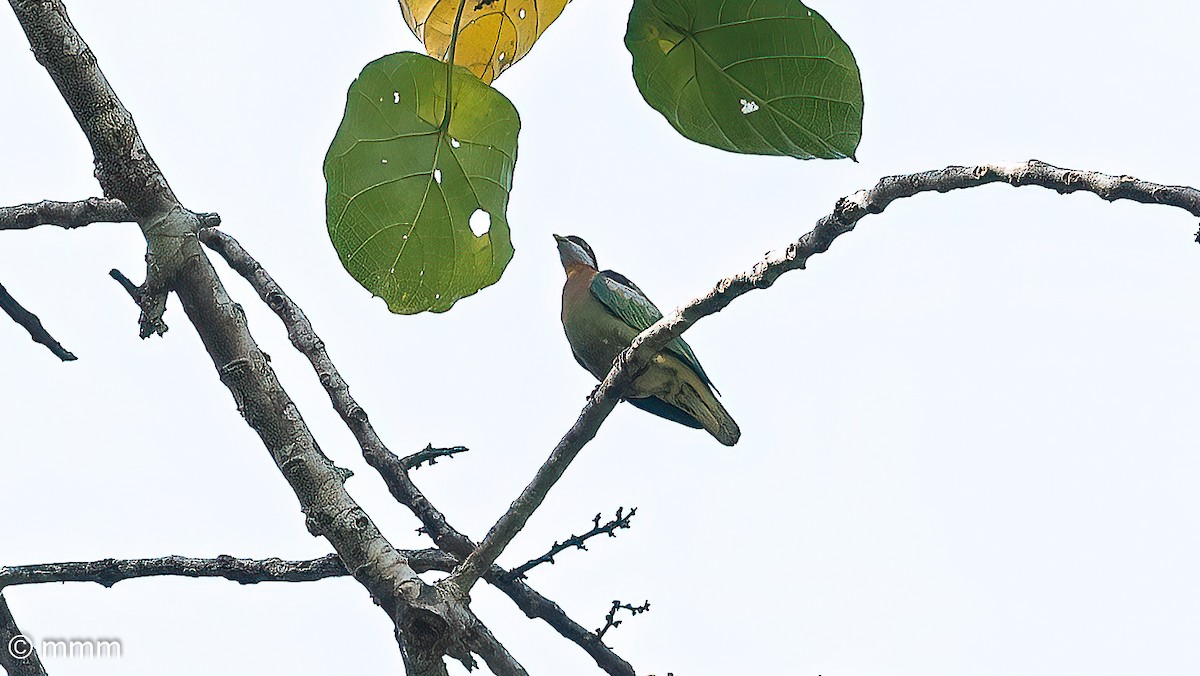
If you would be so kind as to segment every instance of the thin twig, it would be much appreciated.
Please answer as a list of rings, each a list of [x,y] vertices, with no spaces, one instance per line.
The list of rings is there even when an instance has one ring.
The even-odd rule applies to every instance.
[[[46,676],[47,673],[37,654],[32,641],[21,632],[14,619],[4,597],[0,594],[0,666],[11,676]]]
[[[425,462],[431,466],[436,464],[438,458],[447,457],[452,457],[457,454],[469,451],[469,448],[462,446],[457,446],[445,448],[434,448],[430,443],[425,448],[415,453],[401,458],[401,464],[407,470],[414,470],[420,468]]]
[[[603,627],[596,630],[596,634],[598,638],[602,639],[609,629],[619,627],[623,622],[623,620],[616,620],[616,613],[620,610],[627,610],[634,616],[646,612],[650,609],[650,604],[648,600],[641,606],[633,606],[630,604],[623,604],[618,600],[613,600],[612,606],[605,619],[606,623]]]
[[[554,556],[572,547],[582,550],[587,550],[586,541],[601,534],[606,534],[610,537],[616,537],[615,530],[620,529],[627,529],[631,527],[630,520],[636,513],[636,507],[631,509],[627,514],[623,514],[623,507],[618,507],[615,518],[604,524],[600,524],[601,514],[597,514],[593,519],[593,528],[582,535],[573,535],[561,543],[556,541],[547,553],[531,560],[522,565],[511,570],[509,574],[515,578],[526,578],[529,571],[538,565],[545,563],[555,564]]]
[[[709,293],[691,300],[638,335],[614,363],[611,370],[589,398],[576,421],[552,451],[531,482],[489,532],[479,546],[443,584],[454,584],[462,594],[468,592],[483,571],[487,571],[523,526],[585,444],[592,439],[625,390],[654,355],[698,321],[725,308],[738,297],[750,291],[770,287],[781,274],[803,267],[810,256],[827,251],[834,238],[853,229],[858,221],[870,214],[882,212],[892,201],[926,192],[944,192],[1002,182],[1015,186],[1041,186],[1063,194],[1080,191],[1091,192],[1108,201],[1125,200],[1178,207],[1200,218],[1200,191],[1190,187],[1161,185],[1130,177],[1058,168],[1036,160],[1019,163],[948,167],[944,169],[883,178],[872,188],[838,200],[833,212],[819,220],[816,227],[783,250],[770,253],[748,271],[719,281]]]
[[[350,394],[349,387],[330,358],[322,341],[301,309],[258,262],[232,236],[215,229],[200,230],[200,240],[223,258],[232,269],[248,281],[261,298],[283,322],[293,346],[309,360],[336,411],[358,441],[365,460],[378,472],[395,499],[414,513],[423,524],[423,528],[441,549],[461,559],[475,549],[475,543],[453,527],[412,481],[400,457],[389,450],[372,426],[366,412]],[[529,618],[543,620],[565,638],[577,644],[593,658],[599,667],[612,676],[633,676],[635,672],[631,665],[598,640],[595,634],[570,618],[561,607],[521,581],[510,579],[508,572],[494,565],[484,579],[506,594]]]
[[[142,288],[131,280],[119,270],[114,268],[109,271],[109,276],[119,283],[135,303],[140,305],[143,295]]]
[[[2,284],[0,284],[0,308],[29,333],[32,340],[45,346],[56,356],[65,362],[77,360],[76,356],[64,348],[43,326],[39,318],[34,314],[25,309],[18,301],[12,297]]]

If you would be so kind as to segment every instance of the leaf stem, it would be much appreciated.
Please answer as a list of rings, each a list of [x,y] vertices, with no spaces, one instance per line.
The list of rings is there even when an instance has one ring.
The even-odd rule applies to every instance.
[[[467,0],[460,0],[452,30],[449,48],[447,55],[447,61],[445,103],[445,108],[441,128],[444,132],[448,132],[452,106],[452,80],[457,40],[459,33],[461,20]]]

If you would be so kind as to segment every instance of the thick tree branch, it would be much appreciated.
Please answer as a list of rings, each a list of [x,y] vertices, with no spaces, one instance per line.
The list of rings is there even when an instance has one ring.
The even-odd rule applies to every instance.
[[[92,582],[108,587],[129,579],[166,576],[199,578],[218,577],[244,584],[267,582],[305,582],[349,575],[336,553],[315,559],[290,561],[273,558],[258,560],[219,556],[213,559],[201,559],[174,555],[149,559],[105,559],[96,561],[37,564],[18,566],[0,566],[0,588],[31,584],[73,582]],[[404,552],[416,572],[437,571],[450,571],[457,562],[454,557],[436,548],[408,550]]]
[[[0,230],[22,230],[44,225],[52,225],[68,229],[81,227],[99,222],[114,223],[132,222],[135,220],[121,200],[92,197],[83,200],[72,202],[63,202],[47,200],[10,207],[0,207]]]
[[[584,445],[591,440],[632,380],[666,344],[704,317],[720,311],[738,297],[754,289],[767,288],[783,273],[803,268],[808,257],[826,251],[836,237],[853,229],[857,222],[869,214],[882,212],[892,201],[926,192],[944,192],[1002,182],[1015,186],[1041,186],[1064,194],[1080,191],[1091,192],[1108,201],[1124,200],[1174,206],[1200,218],[1200,191],[1190,187],[1161,185],[1130,177],[1058,168],[1036,160],[1019,163],[948,167],[944,169],[883,178],[872,188],[838,200],[833,212],[819,220],[816,227],[783,250],[770,253],[748,271],[719,281],[710,292],[685,304],[637,336],[629,348],[618,357],[608,375],[594,391],[575,422],[530,483],[475,550],[444,583],[456,585],[461,593],[467,593],[483,571],[487,570],[529,518]]]
[[[91,197],[83,200],[64,202],[48,200],[9,207],[0,207],[0,230],[25,230],[44,225],[50,225],[68,229],[78,228],[96,223],[131,223],[137,221],[124,203],[117,199]],[[203,227],[216,227],[220,225],[220,216],[214,213],[198,214]]]
[[[177,206],[178,201],[142,142],[130,113],[122,104],[97,64],[96,56],[71,23],[63,3],[57,0],[9,0],[29,40],[36,59],[49,73],[93,149],[96,176],[106,197],[119,199],[127,206],[132,219],[140,223],[148,216],[165,214]]]
[[[21,632],[14,619],[4,597],[0,594],[0,664],[9,676],[46,676],[47,673],[34,648],[32,641]]]
[[[232,237],[215,229],[205,229],[200,232],[200,240],[224,258],[232,269],[248,281],[262,299],[280,318],[294,347],[310,361],[337,412],[356,438],[366,460],[380,475],[396,500],[407,507],[421,520],[424,529],[441,549],[461,559],[475,549],[475,544],[465,535],[453,528],[412,481],[402,459],[388,449],[370,423],[366,412],[349,393],[349,388],[330,358],[322,341],[303,312],[261,265]],[[633,668],[599,640],[595,634],[573,620],[556,604],[497,566],[493,566],[484,578],[503,592],[531,619],[542,619],[564,637],[582,647],[605,672],[614,676],[634,676]]]
[[[39,318],[34,314],[25,309],[18,301],[12,297],[2,284],[0,284],[0,307],[6,314],[27,331],[35,342],[45,345],[52,353],[63,361],[71,361],[78,360],[76,356],[64,348],[43,326]]]
[[[615,518],[603,524],[600,523],[602,517],[598,513],[593,520],[593,528],[581,535],[572,535],[561,543],[556,541],[547,553],[531,560],[511,570],[510,575],[516,578],[525,578],[527,573],[535,567],[544,563],[555,564],[554,556],[572,547],[582,550],[587,550],[586,541],[602,534],[606,534],[610,537],[616,537],[616,529],[626,529],[631,527],[630,519],[636,514],[636,508],[632,508],[627,514],[623,514],[623,507],[618,507]]]

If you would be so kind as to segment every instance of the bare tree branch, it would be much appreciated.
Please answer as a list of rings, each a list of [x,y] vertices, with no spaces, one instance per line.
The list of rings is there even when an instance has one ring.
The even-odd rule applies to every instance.
[[[109,276],[113,279],[118,282],[136,304],[140,305],[143,294],[142,288],[131,280],[119,270],[115,268],[109,271]]]
[[[587,550],[586,541],[601,534],[606,534],[610,537],[616,537],[615,530],[620,529],[626,529],[631,527],[630,520],[636,513],[636,507],[631,509],[627,514],[623,514],[623,507],[618,507],[615,518],[602,525],[600,524],[601,514],[597,514],[593,520],[593,528],[582,535],[573,535],[561,543],[556,541],[547,553],[533,559],[522,565],[511,570],[510,575],[515,578],[525,578],[528,571],[543,563],[555,564],[554,556],[572,547],[582,550]]]
[[[67,350],[45,329],[37,316],[27,310],[0,284],[0,308],[29,333],[31,338],[36,342],[45,345],[52,353],[63,361],[72,361],[77,360],[76,356]]]
[[[209,559],[175,556],[147,559],[105,559],[96,561],[53,563],[16,566],[0,566],[0,589],[10,586],[56,582],[93,582],[108,588],[124,580],[147,577],[170,576],[199,578],[204,577],[218,577],[244,584],[264,582],[303,582],[348,575],[346,569],[335,553],[320,558],[301,561],[287,561],[276,558],[262,560],[242,559],[226,556]]]
[[[64,202],[47,200],[10,207],[0,207],[0,230],[21,230],[30,229],[43,225],[52,225],[68,229],[76,228],[100,222],[113,223],[133,222],[134,220],[124,203],[118,200],[92,197],[87,199],[71,202]]]
[[[105,559],[96,561],[37,564],[18,566],[0,566],[0,589],[11,586],[46,583],[93,582],[109,588],[121,581],[138,578],[168,576],[197,578],[218,577],[244,584],[267,582],[305,582],[349,575],[338,555],[332,553],[316,559],[290,561],[273,558],[258,560],[221,556],[211,559],[174,556],[146,559]],[[437,548],[404,551],[413,568],[419,572],[451,570],[458,560]]]
[[[137,221],[124,203],[117,199],[91,197],[71,202],[47,200],[8,207],[0,207],[0,230],[25,230],[44,225],[50,225],[68,229],[73,229],[97,223],[132,223]],[[203,227],[218,227],[221,222],[219,215],[212,213],[198,214]]]
[[[612,369],[590,397],[573,426],[567,432],[530,483],[470,556],[442,583],[455,585],[465,594],[517,534],[584,445],[591,440],[634,377],[645,368],[652,356],[702,318],[720,311],[738,297],[754,289],[767,288],[783,273],[803,268],[808,257],[826,251],[836,237],[853,229],[857,222],[869,214],[882,212],[892,201],[926,192],[944,192],[1002,182],[1015,186],[1041,186],[1064,194],[1080,191],[1091,192],[1108,201],[1125,200],[1178,207],[1200,218],[1200,191],[1190,187],[1160,185],[1131,177],[1059,168],[1036,160],[1019,163],[948,167],[944,169],[883,178],[872,188],[838,200],[834,212],[820,219],[815,228],[782,251],[770,253],[748,271],[719,281],[709,293],[690,301],[642,332],[615,361]]]
[[[425,462],[431,466],[436,464],[438,458],[445,457],[452,457],[457,454],[469,451],[469,449],[463,446],[457,446],[445,448],[434,448],[430,443],[425,448],[413,454],[408,455],[401,459],[402,466],[407,470],[412,470],[419,469]]]
[[[290,341],[312,364],[335,409],[358,441],[365,459],[380,475],[395,499],[407,507],[421,520],[424,530],[441,549],[461,559],[475,549],[475,544],[465,535],[453,528],[412,481],[402,460],[387,448],[370,423],[367,413],[349,393],[349,388],[330,358],[322,341],[301,309],[258,262],[232,236],[215,229],[203,229],[199,236],[202,242],[216,252],[240,275],[248,281],[262,299],[277,315],[286,327]],[[582,647],[605,672],[614,676],[634,676],[633,667],[600,641],[595,634],[570,618],[562,608],[498,566],[493,566],[484,578],[506,594],[530,619],[542,619],[564,637]]]
[[[4,597],[0,594],[0,664],[10,676],[46,676],[47,673],[36,652],[32,641],[23,634],[17,625]]]

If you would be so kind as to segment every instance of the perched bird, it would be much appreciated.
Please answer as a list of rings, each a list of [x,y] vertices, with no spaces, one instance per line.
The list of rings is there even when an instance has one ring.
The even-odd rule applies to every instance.
[[[598,271],[596,258],[590,246],[580,237],[554,235],[561,261],[567,276],[563,292],[562,323],[576,361],[598,379],[604,379],[618,355],[627,348],[638,334],[663,317],[662,313],[633,282],[612,270]],[[714,395],[712,383],[687,343],[677,338],[656,355],[648,368],[636,378],[625,396],[630,403],[648,412],[689,427],[705,430],[724,445],[733,446],[741,436],[738,426]]]

